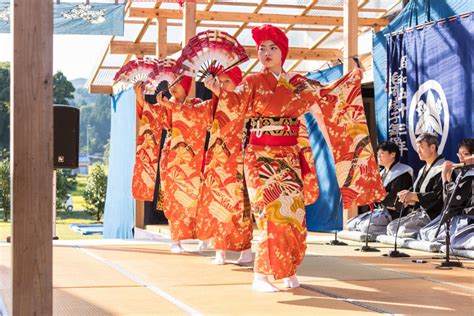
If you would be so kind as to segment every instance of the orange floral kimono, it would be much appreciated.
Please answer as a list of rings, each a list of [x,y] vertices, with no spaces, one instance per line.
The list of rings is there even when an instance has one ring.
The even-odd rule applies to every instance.
[[[374,157],[374,152],[370,142],[370,138],[361,94],[361,83],[362,75],[360,69],[356,69],[338,80],[323,86],[319,83],[300,76],[299,77],[304,83],[299,85],[297,90],[303,97],[311,102],[319,104],[320,109],[313,109],[312,111],[332,151],[336,166],[336,174],[342,197],[344,209],[354,206],[364,205],[383,200],[386,194],[378,171],[378,167]],[[292,80],[293,84],[299,80]]]
[[[298,140],[301,125],[299,117],[309,110],[310,104],[292,92],[293,88],[289,83],[289,75],[283,73],[278,81],[270,71],[265,70],[261,73],[246,77],[233,93],[221,91],[218,108],[227,108],[236,115],[250,118],[251,126],[250,138],[244,154],[244,173],[252,211],[261,233],[261,238],[257,252],[254,271],[260,273],[271,275],[278,279],[294,275],[305,254],[306,246],[305,195],[313,202],[317,196],[316,176],[306,177],[314,168],[314,162],[310,161],[309,141],[303,136]],[[312,182],[314,186],[304,185]],[[304,195],[304,189],[309,193]]]
[[[249,249],[251,245],[253,226],[250,213],[250,206],[246,197],[243,171],[242,140],[242,132],[244,125],[244,119],[237,112],[233,112],[222,103],[217,109],[212,122],[211,135],[208,150],[206,154],[206,163],[203,175],[203,184],[200,198],[197,225],[198,239],[205,240],[214,238],[215,249],[220,250],[240,251]]]
[[[342,192],[345,199],[355,203],[379,200],[383,197],[383,187],[376,166],[371,145],[366,139],[368,132],[364,127],[365,117],[358,115],[363,103],[360,94],[360,71],[356,70],[334,84],[324,89],[303,79],[304,84],[299,85],[287,74],[282,74],[278,80],[266,69],[262,73],[246,77],[233,93],[221,91],[219,102],[243,116],[250,117],[252,126],[250,140],[244,155],[244,172],[252,210],[258,226],[261,231],[261,240],[258,247],[254,271],[273,276],[277,279],[294,275],[305,254],[306,246],[305,200],[314,202],[318,188],[306,184],[315,181],[312,177],[306,178],[305,175],[310,174],[309,153],[309,143],[301,128],[300,116],[309,111],[315,115],[321,125],[325,126],[337,162],[342,163],[338,176],[344,178],[342,186],[349,189]],[[317,190],[313,194],[309,191],[313,188]],[[356,114],[350,109],[358,109]]]
[[[205,137],[211,109],[203,105],[209,103],[202,103],[200,99],[187,99],[184,104],[173,104],[172,108],[167,108],[163,117],[163,127],[168,130],[160,162],[161,189],[160,198],[165,215],[169,222],[172,240],[196,239],[196,219],[201,183],[201,173],[204,156]]]
[[[145,101],[142,94],[139,86],[135,87],[137,116],[141,122],[137,140],[136,151],[136,155],[132,183],[132,194],[136,200],[152,201],[154,197],[154,193],[157,174],[158,163],[160,152],[160,142],[162,131],[162,126],[160,117],[162,117],[164,112],[161,107],[152,105]]]

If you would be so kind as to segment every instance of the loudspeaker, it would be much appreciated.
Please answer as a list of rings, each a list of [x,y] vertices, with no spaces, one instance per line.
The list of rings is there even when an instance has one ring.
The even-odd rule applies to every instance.
[[[54,105],[54,163],[54,168],[74,169],[79,167],[79,121],[80,109],[70,106],[58,105]]]

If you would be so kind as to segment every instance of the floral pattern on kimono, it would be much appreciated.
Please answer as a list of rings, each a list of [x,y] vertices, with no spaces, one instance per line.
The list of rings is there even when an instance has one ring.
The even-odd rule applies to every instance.
[[[213,238],[215,249],[219,250],[242,251],[250,248],[251,244],[253,228],[250,211],[250,207],[244,183],[241,133],[244,125],[244,119],[224,106],[220,106],[216,110],[212,124],[209,148],[206,154],[206,163],[203,175],[203,181],[198,214],[197,226],[198,238],[202,240]]]
[[[137,118],[140,119],[140,126],[137,139],[136,154],[132,182],[132,194],[136,200],[152,201],[154,197],[154,193],[157,174],[158,163],[160,152],[160,142],[162,130],[162,126],[160,117],[163,115],[163,110],[159,107],[148,103],[143,98],[140,86],[135,86]]]
[[[160,162],[160,172],[162,188],[160,196],[163,210],[169,222],[172,240],[196,239],[196,219],[201,183],[201,171],[203,162],[206,130],[208,124],[209,108],[196,106],[201,103],[201,99],[187,99],[184,104],[173,103],[172,108],[167,108],[163,120],[164,126],[168,131]]]
[[[305,254],[306,246],[305,240],[306,236],[304,189],[301,164],[302,157],[299,145],[256,145],[251,142],[246,147],[244,159],[244,173],[252,211],[261,232],[261,240],[258,246],[254,270],[255,272],[272,275],[277,279],[294,275]],[[261,73],[247,76],[234,92],[221,91],[218,107],[226,107],[232,112],[242,117],[257,118],[298,118],[310,109],[310,104],[292,91],[294,87],[289,84],[289,74],[282,74],[278,80],[267,69]]]
[[[323,133],[330,139],[326,141],[332,150],[336,166],[336,174],[343,200],[343,206],[347,208],[358,205],[364,205],[383,200],[386,194],[379,173],[370,139],[361,93],[361,83],[362,75],[360,69],[356,68],[337,81],[323,86],[318,82],[303,78],[304,83],[297,87],[303,97],[319,104],[324,122],[315,114],[318,124],[327,130]]]

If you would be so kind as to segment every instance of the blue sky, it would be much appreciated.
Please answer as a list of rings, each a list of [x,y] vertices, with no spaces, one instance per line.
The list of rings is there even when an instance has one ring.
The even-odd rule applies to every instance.
[[[54,71],[61,70],[70,81],[77,78],[89,78],[98,64],[109,41],[110,36],[84,35],[54,35],[54,49],[53,53]],[[0,34],[0,61],[11,61],[13,52],[12,42],[12,38],[11,34]]]

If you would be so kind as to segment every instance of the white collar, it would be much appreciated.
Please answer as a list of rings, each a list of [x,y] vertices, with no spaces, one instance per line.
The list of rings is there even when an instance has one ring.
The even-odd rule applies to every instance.
[[[282,71],[279,75],[278,73],[278,75],[273,72],[269,70],[274,76],[277,80],[279,80],[281,76]]]

